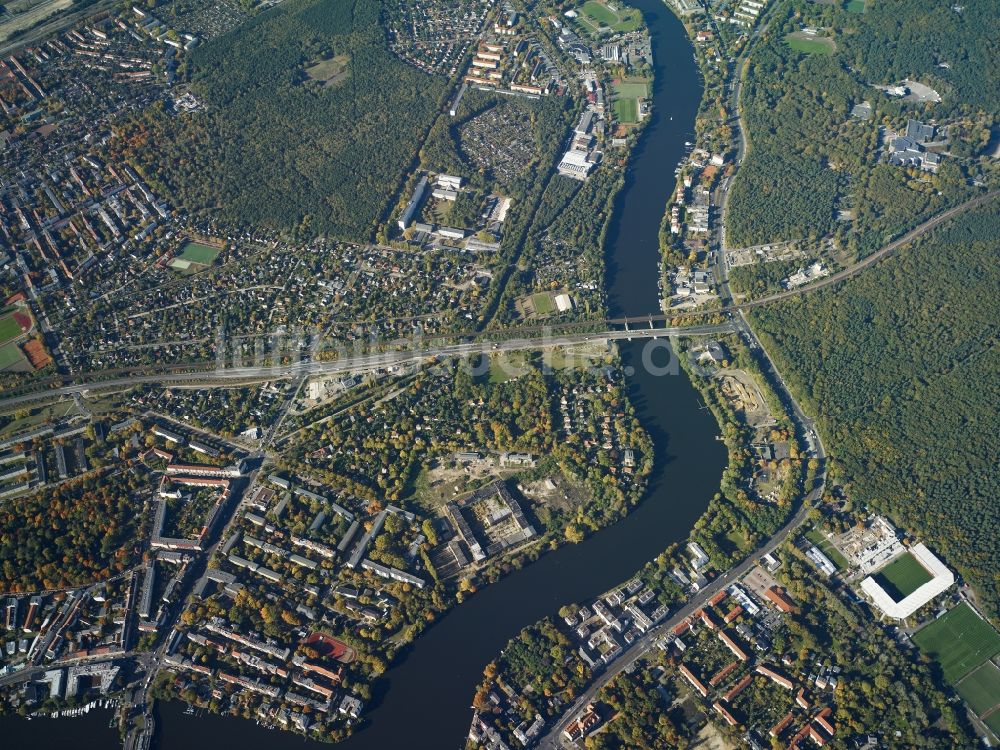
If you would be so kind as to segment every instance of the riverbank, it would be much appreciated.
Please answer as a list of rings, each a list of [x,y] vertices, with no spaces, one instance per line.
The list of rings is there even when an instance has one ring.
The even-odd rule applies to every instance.
[[[626,344],[621,351],[623,362],[634,373],[628,380],[629,396],[655,447],[654,472],[645,501],[623,521],[597,533],[581,544],[564,547],[482,590],[429,629],[388,672],[373,701],[367,725],[340,746],[348,748],[380,748],[401,745],[427,749],[460,746],[468,725],[468,704],[483,667],[523,625],[555,611],[564,602],[590,597],[626,578],[673,541],[683,539],[716,489],[726,457],[724,448],[716,439],[718,427],[709,413],[700,409],[696,394],[682,372],[665,378],[646,372],[639,344]],[[649,312],[657,309],[656,267],[659,257],[657,232],[666,197],[674,186],[662,180],[663,163],[675,164],[680,158],[701,95],[690,46],[679,23],[665,7],[649,1],[657,73],[653,96],[653,116],[641,135],[616,208],[615,226],[609,231],[608,256],[615,263],[618,281],[609,297],[612,310]],[[200,734],[222,736],[200,724],[177,721],[165,710],[159,744],[165,750],[200,747]],[[224,724],[229,738],[253,744],[261,731],[251,722],[231,720]],[[269,732],[268,741],[284,742],[285,736]],[[665,83],[670,80],[686,82],[682,89]],[[684,426],[684,440],[676,439],[679,424]]]
[[[725,451],[717,439],[718,427],[708,412],[700,409],[695,391],[681,371],[663,377],[644,365],[640,342],[621,346],[629,398],[654,444],[654,472],[644,501],[623,521],[600,531],[581,544],[565,546],[477,593],[434,625],[391,666],[370,705],[368,724],[342,745],[349,748],[412,747],[434,749],[460,745],[468,725],[468,702],[483,667],[522,626],[556,610],[563,602],[588,598],[622,581],[669,544],[683,538],[708,504],[725,463]],[[683,30],[666,8],[649,0],[656,78],[653,89],[653,115],[643,131],[614,211],[616,225],[608,234],[608,255],[618,269],[618,285],[609,298],[613,311],[656,311],[657,276],[648,272],[658,264],[657,226],[672,184],[663,180],[664,165],[677,162],[700,96],[697,74]],[[157,746],[167,749],[213,748],[221,742],[239,742],[251,746],[302,747],[303,738],[283,732],[269,732],[249,721],[205,716],[194,719],[167,703],[159,713]],[[669,351],[659,348],[660,365],[666,365]],[[683,86],[670,86],[669,79],[685,82]]]

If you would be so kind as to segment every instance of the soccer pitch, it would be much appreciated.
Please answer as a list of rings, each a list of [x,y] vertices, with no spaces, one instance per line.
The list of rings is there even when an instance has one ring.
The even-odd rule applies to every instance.
[[[211,265],[220,253],[220,249],[194,242],[190,242],[184,248],[179,258],[183,260],[204,265]]]
[[[638,105],[636,100],[631,98],[622,98],[615,101],[613,105],[616,116],[621,124],[633,124],[637,122],[638,112]]]
[[[945,679],[953,684],[973,669],[1000,652],[1000,636],[995,629],[977,615],[969,605],[963,602],[913,635],[913,640],[921,650],[941,664]]]
[[[906,552],[880,570],[875,576],[880,585],[898,601],[913,593],[922,585],[933,579],[931,575],[910,553]]]
[[[1000,703],[1000,670],[991,662],[987,662],[979,668],[965,677],[957,686],[958,692],[976,714],[978,716]]]
[[[614,90],[617,95],[623,98],[645,98],[648,94],[648,84],[644,82],[620,82],[613,85]]]
[[[12,313],[0,319],[0,344],[8,342],[16,338],[21,335],[22,331],[21,327]]]

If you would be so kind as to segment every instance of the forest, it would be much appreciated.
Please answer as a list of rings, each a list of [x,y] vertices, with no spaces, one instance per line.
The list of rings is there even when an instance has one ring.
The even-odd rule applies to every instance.
[[[981,605],[996,619],[1000,607],[1000,509],[995,500],[1000,456],[997,448],[1000,356],[996,326],[1000,311],[1000,274],[996,262],[996,239],[1000,234],[1000,214],[995,201],[961,217],[849,282],[776,306],[753,311],[754,326],[809,413],[816,416],[832,460],[831,475],[845,484],[854,503],[886,513],[922,537],[976,588]]]
[[[970,195],[969,179],[985,167],[973,158],[981,153],[999,113],[996,98],[983,97],[984,87],[996,92],[995,39],[984,33],[989,3],[971,3],[959,14],[942,3],[931,9],[917,4],[869,3],[864,14],[848,13],[838,4],[824,5],[801,2],[789,4],[773,18],[769,31],[757,46],[745,70],[741,107],[749,143],[748,155],[734,183],[728,227],[733,245],[744,246],[789,239],[814,239],[832,234],[851,257],[863,257],[878,247],[890,236]],[[880,138],[886,130],[899,131],[910,117],[949,126],[946,155],[936,175],[880,163]],[[832,54],[807,54],[791,49],[785,37],[807,25],[825,30],[836,43]],[[908,78],[921,81],[941,92],[942,102],[912,102],[892,98],[875,87],[891,85]],[[852,107],[864,101],[872,103],[873,116],[866,120],[851,116]]]
[[[288,0],[196,50],[185,67],[194,93],[206,105],[202,111],[175,115],[162,103],[139,113],[121,125],[112,149],[122,152],[171,204],[233,228],[261,228],[309,237],[323,235],[367,241],[431,123],[444,90],[444,82],[400,62],[388,51],[379,18],[381,3],[377,0]],[[346,76],[334,85],[315,86],[304,71],[310,64],[338,56],[348,59]]]
[[[32,494],[27,499],[6,502],[0,508],[0,592],[22,592],[76,586],[119,574],[137,561],[138,549],[135,542],[143,515],[136,510],[137,501],[131,494],[133,478],[116,472],[107,472]]]

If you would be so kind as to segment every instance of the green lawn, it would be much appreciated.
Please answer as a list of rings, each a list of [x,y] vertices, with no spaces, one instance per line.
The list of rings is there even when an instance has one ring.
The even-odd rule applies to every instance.
[[[6,343],[21,335],[22,331],[20,326],[11,313],[5,317],[0,318],[0,343]]]
[[[183,260],[204,265],[211,265],[221,252],[220,249],[206,245],[194,242],[189,242],[184,248],[179,258]]]
[[[864,12],[866,7],[866,0],[849,0],[846,4],[846,10],[851,13],[859,14]]]
[[[613,11],[605,4],[596,0],[588,0],[580,11],[595,26],[601,24],[618,32],[631,32],[641,27],[642,21],[640,12],[619,2],[613,3],[617,10]]]
[[[616,117],[621,124],[634,124],[638,122],[638,103],[636,99],[632,98],[619,98],[614,101],[613,106]]]
[[[491,384],[500,384],[516,378],[524,373],[524,358],[523,354],[514,352],[515,353],[504,353],[490,357],[488,379]]]
[[[531,297],[532,302],[537,315],[549,315],[555,311],[555,306],[551,294],[547,292],[533,294]]]
[[[805,35],[800,32],[794,32],[785,37],[786,42],[790,48],[801,53],[827,55],[832,54],[836,48],[835,42],[831,38]]]
[[[5,369],[24,359],[24,355],[16,344],[9,343],[4,345],[0,346],[0,370]]]
[[[983,720],[987,727],[998,737],[1000,737],[1000,710],[991,714]]]
[[[641,81],[623,81],[613,85],[614,92],[621,98],[645,98],[648,94],[648,83]]]
[[[932,579],[931,574],[907,551],[894,560],[876,574],[875,579],[895,600],[899,601],[914,592],[922,585]]]
[[[1000,636],[995,629],[977,615],[969,605],[963,602],[915,634],[912,639],[920,649],[941,665],[945,679],[954,683],[973,669],[1000,652]]]
[[[348,66],[350,59],[350,55],[339,55],[325,60],[321,60],[306,67],[304,71],[309,78],[322,83],[326,86],[332,86],[346,78]]]
[[[1000,670],[992,662],[988,662],[965,677],[957,687],[959,693],[977,716],[982,714],[1000,702]]]
[[[812,528],[805,536],[818,548],[839,568],[843,569],[849,567],[848,562],[835,546],[828,540],[819,528]]]

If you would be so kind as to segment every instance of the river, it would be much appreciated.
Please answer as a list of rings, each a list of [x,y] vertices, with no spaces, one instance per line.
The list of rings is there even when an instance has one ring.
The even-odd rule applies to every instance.
[[[621,345],[630,397],[655,446],[654,470],[645,499],[629,517],[576,545],[565,546],[477,593],[430,628],[387,673],[367,714],[369,723],[350,740],[335,746],[340,750],[452,750],[462,747],[471,717],[470,703],[483,668],[521,628],[556,611],[562,604],[591,598],[623,581],[672,542],[684,539],[716,490],[727,458],[716,423],[683,372],[666,376],[651,374],[642,364],[643,341]],[[624,189],[617,200],[607,242],[608,298],[611,315],[640,315],[658,311],[659,224],[674,182],[674,169],[684,153],[684,140],[693,140],[693,125],[702,90],[692,48],[680,22],[659,0],[629,0],[644,13],[651,35],[655,66],[652,118],[639,137]],[[331,748],[288,733],[266,730],[249,721],[207,715],[188,717],[179,704],[166,704],[159,709],[157,750],[217,750],[230,744],[243,750]],[[98,720],[33,721],[4,720],[4,747],[111,749],[107,735],[91,735]],[[661,347],[652,359],[663,366],[670,353]]]

